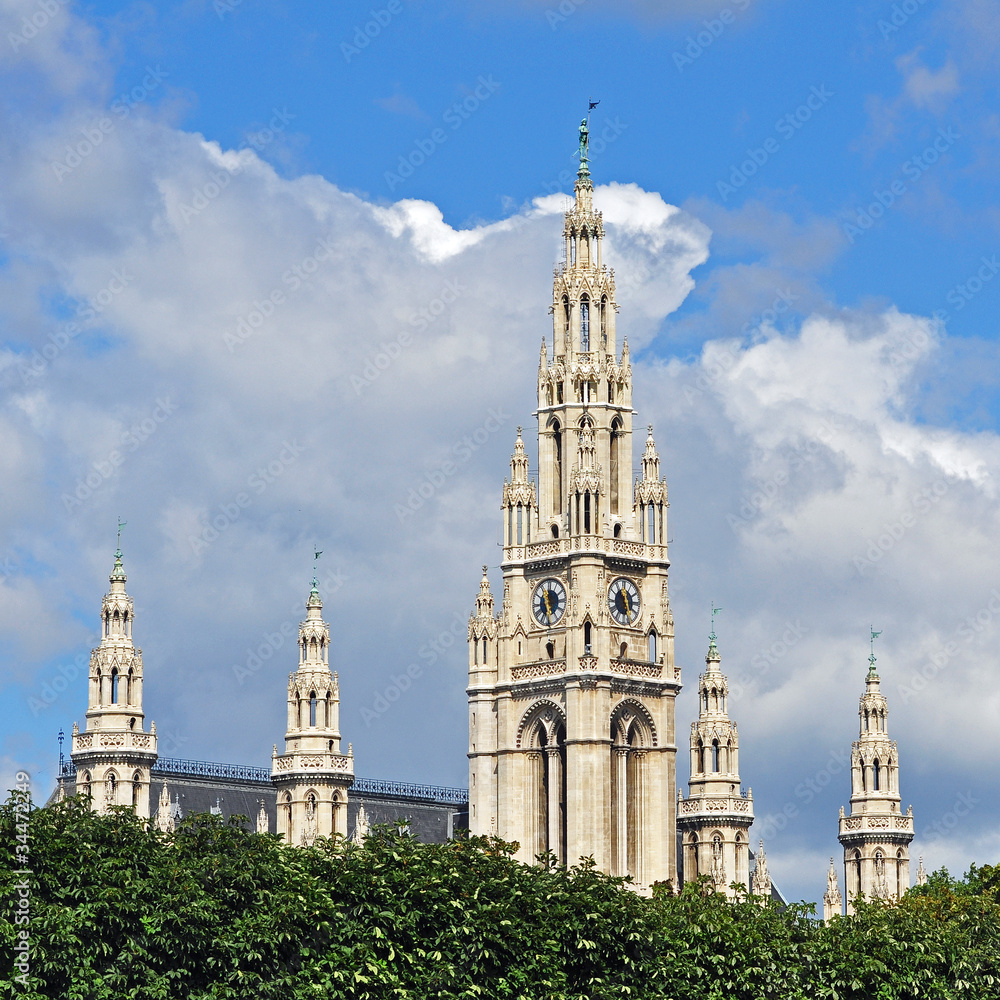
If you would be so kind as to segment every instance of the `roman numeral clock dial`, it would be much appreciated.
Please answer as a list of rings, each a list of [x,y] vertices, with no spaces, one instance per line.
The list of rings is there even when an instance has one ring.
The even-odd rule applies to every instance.
[[[543,581],[537,586],[534,592],[532,605],[534,617],[539,624],[548,627],[554,626],[560,621],[564,613],[566,605],[566,592],[562,583],[558,579],[551,578]]]
[[[615,622],[621,625],[633,625],[639,618],[641,607],[641,603],[639,591],[635,583],[627,578],[622,577],[613,581],[609,588],[608,595],[608,604],[610,613]]]

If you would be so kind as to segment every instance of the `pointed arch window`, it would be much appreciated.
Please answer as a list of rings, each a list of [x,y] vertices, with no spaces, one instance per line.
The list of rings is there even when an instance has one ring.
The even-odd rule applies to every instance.
[[[588,296],[584,295],[581,300],[580,307],[581,345],[581,352],[590,352],[590,304]]]
[[[133,808],[137,809],[139,805],[139,801],[141,789],[141,776],[139,772],[135,772],[133,776],[132,787],[132,804]]]
[[[547,658],[551,660],[555,658],[555,647],[554,642],[550,641],[546,643],[546,650]]]
[[[482,661],[484,665],[487,664],[487,638],[485,635],[482,639]]]
[[[601,342],[602,348],[607,348],[607,312],[608,300],[606,295],[601,297],[600,312],[600,326]],[[610,394],[609,392],[609,402],[610,400]]]
[[[309,724],[312,728],[316,726],[317,710],[317,697],[314,691],[310,693],[309,710]]]
[[[648,659],[653,663],[657,662],[657,634],[654,628],[649,632],[648,641]]]
[[[873,791],[881,791],[881,768],[880,761],[876,758],[873,763]]]
[[[591,652],[592,644],[592,624],[590,621],[586,621],[584,625],[584,648],[585,654],[589,654]]]
[[[553,502],[554,508],[553,513],[560,513],[562,509],[562,477],[563,451],[562,428],[558,420],[554,420],[552,425],[553,433],[554,456],[553,473]]]
[[[118,704],[119,688],[119,677],[117,667],[112,669],[111,676],[111,703],[116,705]]]
[[[712,768],[713,772],[720,772],[720,747],[717,739],[712,741]]]
[[[619,468],[622,432],[622,422],[617,416],[611,423],[610,446],[610,490],[611,514],[619,514]]]
[[[564,334],[568,337],[570,325],[570,306],[568,296],[564,295],[562,299],[564,324]]]

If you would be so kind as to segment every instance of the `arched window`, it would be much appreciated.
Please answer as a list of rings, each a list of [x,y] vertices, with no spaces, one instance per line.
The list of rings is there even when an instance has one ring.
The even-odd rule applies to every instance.
[[[709,708],[709,696],[707,688],[703,693],[703,707],[705,712],[707,712]]]
[[[590,654],[592,643],[592,624],[589,620],[584,623],[584,639],[585,653]]]
[[[317,698],[315,692],[310,692],[309,713],[309,726],[316,727],[316,718]]]
[[[112,669],[111,678],[111,704],[118,704],[119,685],[118,682],[119,680],[117,667]]]
[[[698,848],[699,843],[697,834],[692,834],[690,842],[689,851],[690,864],[689,869],[692,881],[696,879],[699,875]]]
[[[590,305],[588,296],[584,295],[581,300],[580,309],[581,339],[581,352],[590,352]]]
[[[139,800],[141,788],[141,776],[139,772],[135,772],[133,776],[132,785],[132,804],[133,808],[137,808],[139,804]]]
[[[619,467],[622,431],[622,422],[616,417],[611,423],[610,446],[610,490],[611,514],[619,514]]]
[[[519,503],[516,508],[516,545],[523,545],[523,505]]]
[[[869,732],[869,722],[870,724],[869,714],[867,710],[865,710],[864,715],[864,730]]]
[[[487,663],[487,637],[484,636],[482,639],[482,661],[484,665]]]
[[[562,299],[564,318],[564,333],[568,336],[570,324],[570,308],[568,296],[564,295]]]
[[[697,749],[697,770],[703,774],[706,770],[706,764],[705,749],[703,740],[699,737]]]
[[[546,651],[548,659],[554,659],[555,655],[555,647],[553,642],[550,641],[546,643]]]
[[[123,702],[126,706],[132,704],[134,691],[133,687],[134,679],[134,674],[132,669],[130,668],[127,675]]]
[[[873,790],[877,791],[881,790],[881,768],[879,760],[876,758],[873,764]]]
[[[650,631],[648,638],[648,659],[654,663],[657,661],[657,635],[655,629]]]
[[[718,740],[713,740],[712,745],[712,768],[713,772],[720,772],[720,749]]]
[[[553,479],[553,493],[554,513],[562,513],[562,497],[561,493],[562,483],[562,466],[563,462],[562,431],[561,426],[558,420],[554,420],[552,425],[553,431],[554,458]]]
[[[622,526],[620,522],[616,522],[613,531],[613,536],[618,539],[621,535]]]
[[[867,791],[867,784],[866,765],[862,757],[860,762],[861,784],[862,791]]]
[[[85,798],[89,798],[91,795],[91,774],[89,770],[85,770],[82,775],[80,786],[80,792]]]
[[[619,655],[621,659],[627,658],[628,648],[627,641],[620,644]]]
[[[286,792],[284,798],[282,809],[283,816],[282,817],[284,828],[286,843],[292,843],[292,801],[291,794]]]
[[[559,528],[557,524],[551,524],[551,534],[553,538],[559,538]]]
[[[589,491],[584,494],[584,533],[589,534],[591,531],[591,496]]]
[[[602,297],[600,307],[600,321],[601,343],[603,348],[607,347],[607,310],[608,300],[606,295]],[[610,402],[610,393],[609,400]]]

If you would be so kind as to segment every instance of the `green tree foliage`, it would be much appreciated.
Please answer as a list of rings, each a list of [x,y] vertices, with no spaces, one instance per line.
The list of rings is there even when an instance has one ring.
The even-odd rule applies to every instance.
[[[462,998],[738,1000],[764,998],[883,1000],[1000,998],[1000,867],[973,868],[962,882],[940,871],[896,905],[861,903],[858,914],[823,926],[805,904],[786,908],[746,898],[731,902],[711,892],[703,879],[676,896],[660,887],[649,900],[586,864],[566,871],[551,862],[531,868],[513,861],[513,845],[481,838],[427,846],[390,828],[377,828],[362,847],[336,839],[309,848],[286,848],[278,837],[251,833],[237,823],[206,815],[191,817],[171,836],[150,830],[125,809],[100,818],[75,799],[30,814],[30,986],[11,981],[16,933],[8,906],[0,920],[0,980],[3,996],[81,1000],[193,1000],[341,998]],[[14,809],[0,806],[0,893],[7,901],[16,882]]]

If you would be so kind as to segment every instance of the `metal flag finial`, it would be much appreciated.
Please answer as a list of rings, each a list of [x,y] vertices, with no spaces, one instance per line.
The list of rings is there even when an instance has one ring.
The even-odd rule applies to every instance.
[[[122,530],[127,524],[127,522],[122,520],[119,514],[117,521],[117,554],[120,558],[121,553],[120,550],[120,543]]]
[[[714,645],[717,638],[714,624],[716,615],[724,609],[714,606],[714,600],[711,603],[711,621],[710,642]]]
[[[870,626],[870,642],[869,673],[874,675],[876,659],[874,652],[874,642],[883,632],[874,630],[873,626]]]

